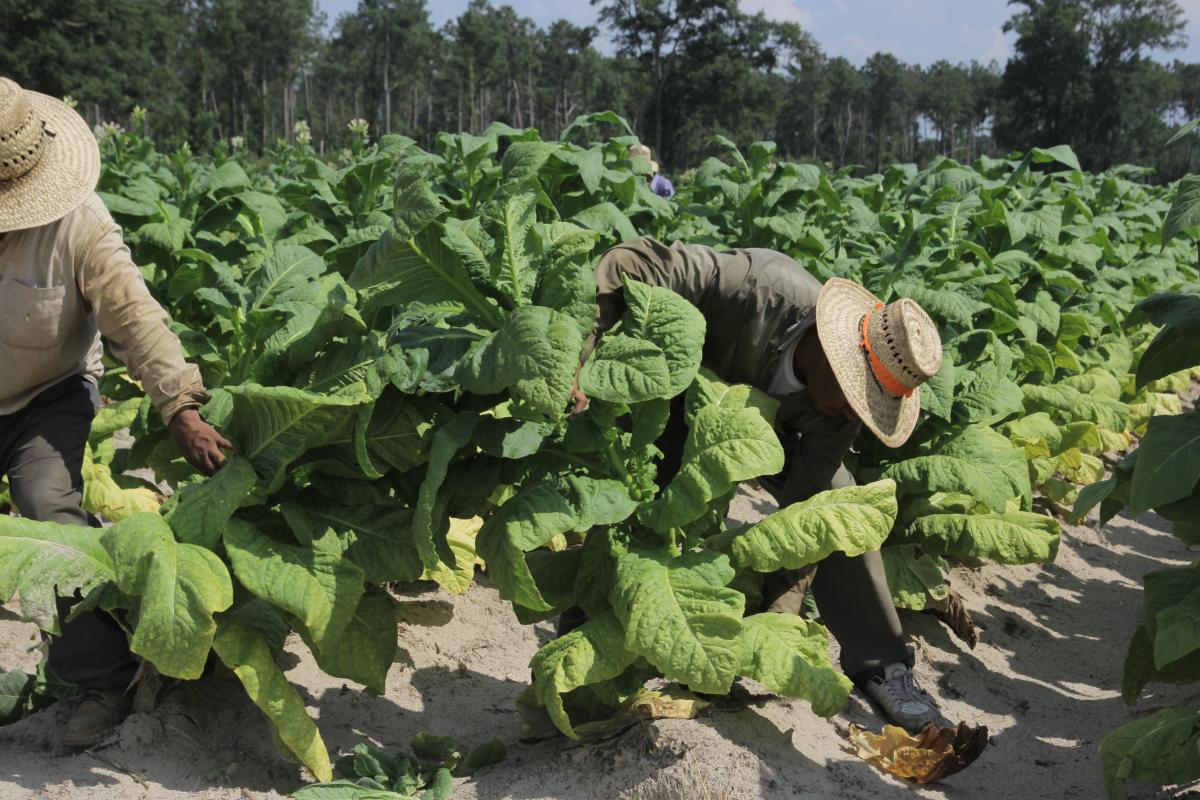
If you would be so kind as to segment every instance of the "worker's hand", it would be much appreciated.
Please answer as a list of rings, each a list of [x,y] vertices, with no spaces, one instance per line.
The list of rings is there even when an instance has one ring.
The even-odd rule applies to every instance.
[[[584,412],[588,407],[588,399],[586,395],[579,387],[579,376],[584,362],[580,362],[575,374],[570,397],[570,405],[568,411],[571,416],[576,416]]]
[[[187,409],[176,414],[169,424],[168,428],[181,454],[187,462],[207,476],[211,476],[226,463],[227,458],[222,451],[233,451],[233,445],[220,435],[213,427],[203,420],[195,409]]]

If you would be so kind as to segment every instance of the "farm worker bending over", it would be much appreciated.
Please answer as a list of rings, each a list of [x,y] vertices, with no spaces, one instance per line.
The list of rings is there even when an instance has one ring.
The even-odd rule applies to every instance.
[[[787,255],[764,249],[717,250],[678,242],[668,246],[646,236],[610,249],[597,264],[597,325],[584,354],[624,314],[622,275],[678,293],[700,310],[708,323],[702,363],[725,381],[751,385],[780,400],[775,427],[787,456],[783,473],[761,482],[782,508],[825,490],[853,485],[853,478],[841,463],[864,423],[884,444],[895,448],[908,439],[919,417],[921,386],[941,367],[942,347],[936,326],[916,302],[905,298],[884,306],[865,288],[845,279],[831,278],[824,286]],[[892,722],[912,731],[945,719],[913,678],[914,653],[906,646],[878,550],[853,558],[837,551],[819,564],[811,587],[823,621],[841,645],[841,668],[881,709]],[[682,407],[675,409],[658,446],[664,453],[658,480],[668,480],[679,468],[686,431]],[[799,613],[803,589],[795,590],[800,574],[769,575],[763,590],[771,611]],[[576,390],[576,409],[581,409],[587,400]]]
[[[13,501],[25,518],[88,526],[89,518],[82,508],[81,464],[92,420],[99,407],[97,382],[101,374],[101,333],[152,399],[187,462],[209,475],[225,461],[220,448],[231,446],[196,413],[207,399],[197,367],[186,363],[177,337],[169,330],[167,314],[150,295],[122,239],[121,231],[94,190],[100,173],[99,147],[85,121],[65,104],[49,96],[23,90],[11,80],[0,78],[0,476],[7,475]],[[123,716],[125,692],[138,666],[117,623],[102,613],[84,613],[70,623],[64,622],[71,600],[59,599],[61,634],[50,641],[48,666],[52,674],[85,690],[67,722],[63,744],[79,747],[94,745]]]

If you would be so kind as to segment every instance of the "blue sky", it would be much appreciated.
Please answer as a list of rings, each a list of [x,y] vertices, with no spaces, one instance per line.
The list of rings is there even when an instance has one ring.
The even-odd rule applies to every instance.
[[[751,12],[762,11],[772,19],[796,21],[813,34],[827,54],[844,56],[858,65],[876,51],[891,52],[905,62],[927,65],[940,59],[959,62],[996,60],[1003,63],[1011,51],[1012,41],[1000,29],[1012,13],[1006,0],[741,0],[742,9]],[[520,15],[532,18],[541,26],[563,17],[578,24],[595,24],[596,10],[585,0],[492,0],[494,5],[512,5]],[[1188,48],[1157,56],[1200,63],[1200,0],[1178,0],[1188,15]],[[469,0],[428,0],[432,20],[439,26],[464,11]],[[356,0],[316,0],[331,19],[358,6]]]

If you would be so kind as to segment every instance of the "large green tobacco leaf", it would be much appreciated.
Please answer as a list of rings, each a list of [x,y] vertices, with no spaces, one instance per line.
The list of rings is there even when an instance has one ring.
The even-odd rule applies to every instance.
[[[1140,389],[1148,383],[1200,364],[1200,296],[1179,294],[1159,294],[1146,299],[1137,305],[1137,310],[1146,314],[1153,323],[1162,327],[1142,356],[1137,367],[1137,388]]]
[[[1200,585],[1179,602],[1162,609],[1156,614],[1156,627],[1154,641],[1154,660],[1156,669],[1162,669],[1200,649]]]
[[[964,492],[972,495],[996,512],[1003,512],[1009,500],[1018,497],[1029,499],[1031,492],[1028,470],[1023,450],[1015,447],[1005,437],[989,428],[981,426],[971,426],[929,454],[915,457],[892,465],[884,470],[883,476],[895,479],[901,494],[930,492]]]
[[[695,691],[718,694],[727,692],[741,664],[741,635],[745,596],[728,586],[736,574],[726,557],[713,552],[691,552],[675,558],[632,550],[618,558],[615,583],[609,595],[616,615],[625,628],[625,644],[628,649],[642,656],[669,679],[679,680]]]
[[[129,427],[138,417],[142,398],[133,398],[124,401],[112,403],[99,409],[92,422],[88,440],[93,447],[101,440],[109,437],[113,434]]]
[[[478,559],[476,540],[482,523],[478,518],[466,519],[457,519],[451,518],[446,535],[446,544],[453,558],[445,563],[440,563],[432,569],[425,570],[420,577],[434,581],[445,590],[458,595],[466,594],[474,582],[476,568]]]
[[[397,203],[394,212],[394,221],[395,231],[402,236],[413,236],[421,232],[444,212],[443,204],[428,182],[416,167],[407,164],[400,167],[397,173],[395,184]]]
[[[1087,395],[1107,398],[1113,400],[1120,400],[1123,391],[1122,382],[1112,373],[1102,368],[1094,367],[1080,374],[1068,376],[1062,380],[1062,384],[1070,386]]]
[[[902,539],[920,545],[926,552],[941,555],[966,556],[990,559],[999,563],[1015,564],[1052,562],[1057,554],[1060,533],[1058,522],[1048,516],[1027,512],[1009,512],[998,514],[933,514],[917,518],[902,535]]]
[[[1020,391],[1010,377],[1013,359],[1012,350],[989,331],[974,331],[946,342],[945,349],[956,366],[953,373],[957,384],[954,393],[953,416],[967,423],[991,423],[1020,410],[1022,399]]]
[[[332,441],[351,425],[359,407],[370,400],[369,395],[321,395],[287,387],[264,387],[251,384],[228,387],[233,403],[232,411],[224,430],[237,446],[239,454],[249,460],[266,483],[267,492],[276,492],[286,479],[288,467],[308,450]]]
[[[345,556],[363,570],[366,582],[374,584],[418,580],[423,570],[423,565],[412,543],[412,510],[394,505],[373,505],[346,506],[312,501],[304,503],[284,503],[280,509],[300,543],[308,545],[324,536],[327,530],[333,530],[341,541]]]
[[[726,494],[739,482],[763,475],[774,475],[784,468],[784,453],[772,426],[758,408],[722,405],[703,406],[693,417],[683,451],[681,468],[657,500],[638,512],[643,524],[660,531],[688,524],[703,515],[711,501]]]
[[[310,299],[311,283],[317,280],[325,270],[324,260],[306,247],[281,245],[271,251],[249,280],[250,296],[248,310],[252,312],[264,307],[301,299]]]
[[[678,392],[673,391],[669,366],[662,350],[651,342],[622,334],[606,335],[580,371],[579,385],[588,397],[615,403],[641,403],[649,400],[669,398]]]
[[[553,537],[575,528],[578,513],[560,488],[551,481],[536,484],[512,497],[487,519],[477,538],[477,549],[488,566],[489,575],[497,585],[502,598],[534,611],[549,611],[552,607],[542,596],[526,561],[525,553],[541,546]]]
[[[558,729],[568,737],[577,738],[563,704],[563,695],[575,689],[617,677],[637,659],[637,654],[626,649],[622,625],[610,612],[592,618],[568,634],[552,640],[537,651],[530,664],[534,676],[533,691],[538,702],[546,708]]]
[[[1187,656],[1165,665],[1162,669],[1156,668],[1154,660],[1155,643],[1145,624],[1137,628],[1128,645],[1122,672],[1121,690],[1124,701],[1130,705],[1137,701],[1146,685],[1157,682],[1179,685],[1200,682],[1200,652],[1194,651]]]
[[[234,456],[212,478],[183,486],[173,498],[170,510],[166,517],[178,541],[215,550],[220,542],[224,527],[242,502],[252,490],[257,480],[254,468],[248,460],[240,456]]]
[[[1076,171],[1082,170],[1077,156],[1068,145],[1057,145],[1047,148],[1032,147],[1027,157],[1034,163],[1044,164],[1057,162],[1067,166]]]
[[[551,309],[538,306],[523,306],[512,312],[499,331],[483,341],[457,368],[455,375],[467,391],[478,394],[494,394],[508,389],[534,411],[546,417],[556,417],[562,413],[568,402],[583,341],[579,329],[571,319]]]
[[[1045,411],[1063,422],[1080,421],[1093,422],[1107,429],[1118,431],[1124,430],[1129,420],[1129,409],[1121,402],[1100,396],[1090,396],[1066,384],[1061,383],[1047,386],[1021,385],[1026,410],[1030,413]]]
[[[1190,175],[1179,181],[1176,197],[1164,222],[1162,238],[1162,243],[1165,247],[1172,239],[1188,230],[1200,227],[1200,175]]]
[[[577,510],[576,531],[585,532],[594,527],[614,525],[624,521],[632,515],[636,508],[636,502],[630,497],[628,489],[618,481],[609,479],[596,479],[585,476],[574,475],[566,477],[566,483],[570,491],[570,495]]]
[[[584,532],[597,525],[611,525],[621,522],[633,513],[635,505],[621,482],[572,476],[560,485],[548,479],[521,491],[506,502],[486,521],[477,538],[477,550],[488,566],[489,574],[496,583],[502,597],[532,611],[545,612],[552,608],[541,593],[524,554],[546,544],[552,537],[574,530]]]
[[[782,695],[807,699],[811,704],[815,714],[829,716],[842,710],[853,684],[829,663],[829,633],[819,624],[805,620],[795,615],[766,612],[747,617],[743,620],[742,653],[739,673],[759,682],[772,691]]]
[[[389,468],[399,472],[404,472],[422,464],[428,456],[428,433],[431,426],[427,416],[397,393],[388,392],[373,405],[369,413],[359,415],[354,426],[355,459],[365,474],[377,479]]]
[[[24,705],[30,693],[35,677],[21,670],[12,671],[0,671],[0,725],[5,725],[18,719],[24,711]]]
[[[234,574],[249,592],[291,614],[305,627],[314,647],[324,649],[334,646],[351,621],[363,592],[364,571],[344,556],[336,534],[328,533],[309,547],[301,547],[276,541],[249,524],[235,519],[226,527],[224,542]]]
[[[225,564],[216,554],[207,548],[176,542],[166,521],[156,514],[138,514],[110,528],[101,539],[115,567],[117,585],[124,594],[138,598],[130,649],[155,665],[163,675],[184,679],[195,679],[201,677],[217,628],[213,615],[230,607],[233,602],[233,584]]]
[[[689,426],[693,424],[697,413],[706,406],[716,406],[728,411],[737,411],[745,409],[755,409],[770,423],[774,423],[779,402],[760,390],[745,384],[730,384],[721,380],[707,368],[701,368],[697,373],[695,379],[686,396],[686,409]]]
[[[940,321],[953,323],[964,329],[972,329],[974,317],[990,308],[986,303],[974,299],[962,292],[943,289],[934,289],[923,285],[913,280],[903,280],[894,285],[893,289],[898,296],[910,298],[920,304],[923,309]]]
[[[503,243],[499,260],[492,267],[491,281],[516,305],[528,303],[532,295],[537,275],[529,250],[529,241],[533,225],[536,220],[537,190],[530,188],[512,195],[502,202],[497,216],[504,234]]]
[[[1138,452],[1138,458],[1133,473],[1131,507],[1134,514],[1192,495],[1200,478],[1200,413],[1193,411],[1183,415],[1157,416],[1151,420]]]
[[[424,479],[421,484],[413,514],[412,529],[412,539],[420,559],[425,569],[436,569],[441,562],[436,541],[437,529],[441,522],[435,513],[439,494],[451,461],[470,440],[481,418],[477,414],[464,413],[450,419],[438,428],[431,440],[429,457]]]
[[[1200,778],[1200,757],[1196,754],[1200,746],[1200,708],[1174,708],[1163,710],[1149,717],[1127,724],[1109,733],[1100,744],[1100,753],[1106,789],[1111,800],[1124,800],[1126,795],[1125,781],[1131,779],[1159,785],[1188,783]]]
[[[327,674],[361,683],[374,693],[383,694],[386,690],[386,677],[397,653],[396,601],[383,590],[375,590],[363,595],[347,624],[334,643],[321,646],[305,637],[321,669]]]
[[[583,556],[582,547],[570,547],[565,550],[555,551],[547,549],[538,549],[526,554],[525,559],[538,591],[542,597],[551,608],[545,611],[533,611],[519,605],[513,606],[518,618],[524,624],[531,624],[550,618],[577,604],[574,594],[575,585],[578,578]]]
[[[484,229],[480,218],[465,220],[450,218],[445,221],[444,228],[443,242],[458,255],[464,267],[476,285],[489,285],[493,284],[492,271],[492,259],[496,243]]]
[[[213,648],[223,663],[237,675],[254,704],[262,710],[277,737],[309,770],[318,781],[332,781],[332,770],[327,749],[316,726],[308,715],[303,699],[276,664],[272,649],[257,631],[235,620],[222,620],[213,643]]]
[[[937,558],[928,554],[918,554],[915,545],[895,545],[882,547],[880,551],[883,562],[887,581],[896,607],[919,611],[925,609],[930,599],[940,601],[946,599],[949,587]]]
[[[99,532],[94,529],[50,522],[38,522],[0,514],[0,602],[8,602],[16,594],[20,594],[20,611],[22,618],[36,624],[44,631],[57,634],[60,630],[56,612],[55,592],[69,598],[77,591],[86,599],[109,582],[115,580],[116,572],[110,556],[101,543]]]
[[[476,289],[469,274],[457,254],[442,241],[442,225],[434,223],[413,237],[397,229],[385,232],[358,263],[349,278],[350,285],[358,292],[362,306],[369,314],[372,309],[415,303],[440,303],[449,301],[461,303],[480,322],[493,330],[501,325],[501,315],[496,306]]]
[[[596,284],[592,271],[577,259],[564,256],[556,259],[543,275],[534,298],[535,304],[553,308],[574,320],[582,335],[587,337],[594,325]],[[566,223],[554,223],[558,225],[566,225],[575,230],[580,230]],[[590,237],[594,235],[592,231],[582,231]]]
[[[709,544],[729,554],[734,566],[762,572],[773,572],[780,569],[795,569],[820,561],[835,551],[842,551],[853,557],[879,548],[892,528],[897,510],[894,482],[886,479],[864,486],[853,486],[824,492],[775,512],[745,530],[726,533],[709,540]]]
[[[626,279],[624,293],[627,310],[624,320],[625,331],[628,335],[651,342],[660,349],[668,367],[669,381],[667,392],[661,397],[673,397],[688,388],[699,369],[706,329],[705,319],[700,311],[673,291]]]
[[[1037,412],[1006,423],[1007,434],[1015,445],[1023,448],[1027,459],[1051,457],[1061,451],[1062,429],[1046,412]]]

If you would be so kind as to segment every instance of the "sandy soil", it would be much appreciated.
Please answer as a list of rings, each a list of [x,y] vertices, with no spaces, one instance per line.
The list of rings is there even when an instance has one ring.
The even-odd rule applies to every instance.
[[[1133,711],[1122,704],[1117,690],[1124,648],[1141,612],[1140,579],[1144,572],[1194,559],[1153,514],[1136,519],[1120,517],[1100,531],[1084,526],[1065,528],[1059,559],[1052,566],[957,568],[952,579],[982,631],[979,646],[970,651],[928,615],[906,614],[903,621],[919,652],[918,674],[950,717],[989,726],[993,743],[973,767],[938,786],[917,788],[883,775],[851,754],[845,741],[848,722],[872,723],[871,711],[857,696],[844,714],[828,721],[813,715],[805,703],[762,696],[690,721],[664,720],[640,724],[604,741],[578,745],[559,739],[523,743],[515,701],[527,678],[529,657],[550,634],[550,626],[522,627],[486,582],[459,598],[427,591],[402,596],[401,652],[383,697],[370,697],[319,673],[298,638],[288,644],[287,675],[304,690],[330,749],[348,748],[358,741],[356,729],[383,746],[405,746],[417,730],[455,737],[468,747],[498,736],[510,746],[508,760],[457,783],[455,798],[637,798],[641,800],[749,798],[1102,798],[1097,746],[1104,734],[1118,724],[1179,702],[1200,700],[1197,688],[1154,688]],[[53,708],[0,730],[0,798],[94,800],[122,798],[251,800],[282,797],[301,784],[300,769],[278,757],[265,725],[235,684],[216,678],[175,687],[165,694],[158,710],[130,717],[110,741],[88,753],[65,752],[56,741],[62,710]],[[33,626],[17,621],[11,609],[0,609],[0,669],[32,668],[39,639]],[[1143,800],[1183,795],[1141,786],[1130,794]]]

